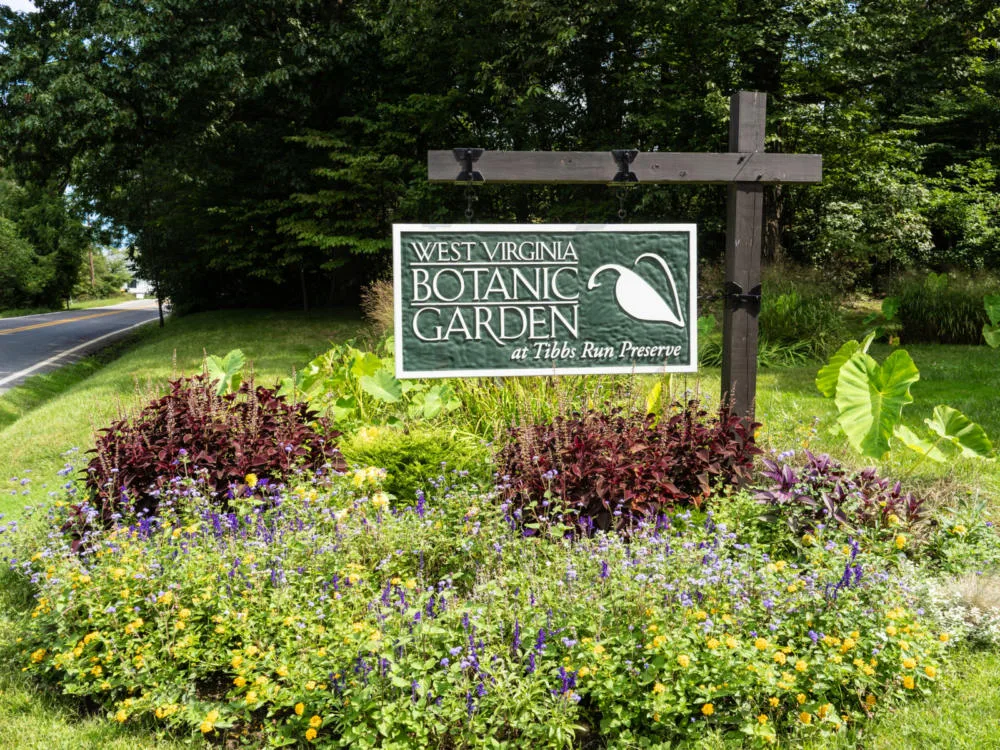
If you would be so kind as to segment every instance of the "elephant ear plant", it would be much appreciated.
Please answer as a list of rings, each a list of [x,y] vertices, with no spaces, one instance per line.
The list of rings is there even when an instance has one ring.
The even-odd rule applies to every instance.
[[[983,335],[986,342],[989,346],[995,349],[1000,347],[1000,295],[987,295],[984,299],[984,305],[989,322],[983,326]]]
[[[880,460],[896,445],[902,445],[923,457],[942,462],[961,457],[986,459],[993,457],[993,446],[983,429],[956,409],[943,405],[936,406],[931,418],[924,420],[931,433],[931,440],[924,439],[902,424],[902,409],[914,401],[909,388],[919,380],[919,371],[907,351],[899,349],[892,352],[881,365],[867,352],[875,336],[874,331],[861,342],[854,340],[846,342],[817,374],[816,383],[818,389],[825,397],[833,397],[838,411],[837,420],[853,448],[864,456]]]

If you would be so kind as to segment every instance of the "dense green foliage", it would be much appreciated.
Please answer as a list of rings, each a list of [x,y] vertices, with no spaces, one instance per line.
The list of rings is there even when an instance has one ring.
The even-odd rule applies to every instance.
[[[820,264],[843,287],[876,280],[886,272],[912,266],[980,268],[997,265],[998,98],[1000,14],[989,0],[948,3],[824,0],[743,4],[725,0],[687,0],[669,7],[647,0],[615,4],[457,0],[328,2],[155,0],[146,3],[40,0],[37,14],[0,16],[1,157],[25,184],[56,189],[70,184],[89,208],[133,235],[142,271],[182,306],[294,301],[304,304],[344,301],[384,267],[391,221],[459,219],[463,208],[460,190],[426,185],[425,150],[465,145],[509,149],[645,149],[715,152],[726,148],[729,94],[743,88],[769,94],[769,151],[823,153],[826,177],[821,187],[776,187],[766,194],[765,253]],[[477,216],[494,219],[609,220],[618,206],[604,187],[487,187],[478,191]],[[724,225],[722,188],[687,187],[631,189],[625,201],[633,218],[698,221],[704,254],[720,253]]]
[[[982,328],[990,322],[984,304],[984,297],[1000,292],[1000,282],[994,277],[986,275],[973,276],[936,274],[932,273],[925,275],[908,275],[898,280],[893,289],[896,304],[895,319],[899,322],[901,339],[906,342],[924,342],[950,344],[977,344],[982,342]]]

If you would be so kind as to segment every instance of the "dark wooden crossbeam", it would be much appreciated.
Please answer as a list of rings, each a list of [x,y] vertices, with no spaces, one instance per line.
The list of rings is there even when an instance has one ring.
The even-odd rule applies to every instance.
[[[820,155],[773,154],[748,151],[732,153],[639,152],[629,167],[639,184],[716,184],[738,182],[765,183],[807,183],[819,181],[822,173],[822,159]],[[472,165],[486,183],[582,184],[593,183],[607,184],[613,182],[619,168],[611,152],[572,152],[484,151]],[[455,182],[464,168],[452,150],[428,151],[428,177],[431,182]]]
[[[740,92],[731,96],[729,153],[635,152],[627,166],[630,184],[727,184],[726,299],[723,328],[722,396],[736,413],[750,419],[754,418],[760,299],[760,275],[764,212],[763,189],[765,184],[821,182],[822,176],[822,156],[813,154],[765,154],[766,94],[754,92]],[[427,152],[429,181],[467,184],[471,179],[488,183],[580,184],[589,183],[611,184],[624,173],[620,152],[511,152],[458,149]]]

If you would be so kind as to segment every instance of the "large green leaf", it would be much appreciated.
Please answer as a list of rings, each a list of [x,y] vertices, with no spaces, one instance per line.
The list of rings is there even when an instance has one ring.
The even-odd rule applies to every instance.
[[[390,403],[397,403],[402,397],[402,389],[400,381],[396,378],[392,371],[385,369],[380,369],[372,375],[366,375],[359,378],[359,383],[364,391],[378,400]]]
[[[984,325],[983,330],[983,335],[986,342],[992,349],[1000,348],[1000,325]]]
[[[895,427],[894,435],[905,447],[914,452],[938,462],[944,462],[954,457],[955,452],[950,443],[938,444],[932,443],[921,438],[904,425],[900,424]]]
[[[825,397],[830,398],[835,395],[837,383],[842,366],[858,351],[866,353],[875,337],[876,332],[870,332],[860,344],[855,340],[847,341],[830,359],[826,365],[821,368],[817,374],[815,382],[818,389]]]
[[[231,389],[236,391],[241,381],[241,373],[245,363],[245,357],[240,349],[233,349],[223,357],[212,355],[205,357],[205,366],[209,379],[217,384],[217,395],[221,396]]]
[[[891,296],[886,298],[882,301],[881,308],[882,314],[887,322],[893,322],[895,319],[899,309],[900,303],[900,298]]]
[[[375,353],[356,351],[354,355],[351,370],[352,375],[357,378],[362,378],[365,376],[371,376],[384,367],[382,361]]]
[[[986,295],[984,298],[984,306],[991,324],[995,327],[1000,326],[1000,295]]]
[[[857,352],[842,366],[836,389],[835,402],[839,410],[838,420],[853,447],[865,456],[880,458],[890,449],[889,440],[900,420],[902,408],[913,401],[909,387],[919,379],[919,372],[906,350],[898,350],[889,355],[881,367],[869,354]]]
[[[982,427],[968,419],[964,414],[954,408],[944,405],[939,405],[934,410],[932,418],[924,419],[929,428],[952,446],[963,456],[973,458],[985,458],[991,456],[993,452],[992,444]]]
[[[818,371],[815,381],[817,388],[823,396],[829,398],[835,395],[841,368],[859,349],[860,345],[856,340],[851,340],[843,344],[824,366]]]

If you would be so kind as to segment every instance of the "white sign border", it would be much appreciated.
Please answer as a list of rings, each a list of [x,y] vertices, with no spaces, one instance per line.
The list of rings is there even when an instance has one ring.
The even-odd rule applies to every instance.
[[[688,223],[668,224],[466,224],[393,224],[393,277],[395,374],[398,379],[436,379],[454,377],[490,377],[633,374],[695,373],[698,368],[697,283],[697,254],[696,225]],[[689,266],[689,298],[688,313],[690,321],[689,363],[680,365],[644,365],[593,367],[498,369],[480,369],[413,371],[405,369],[403,359],[401,277],[402,266],[401,253],[401,240],[403,232],[424,232],[428,231],[481,232],[663,232],[688,232]]]

